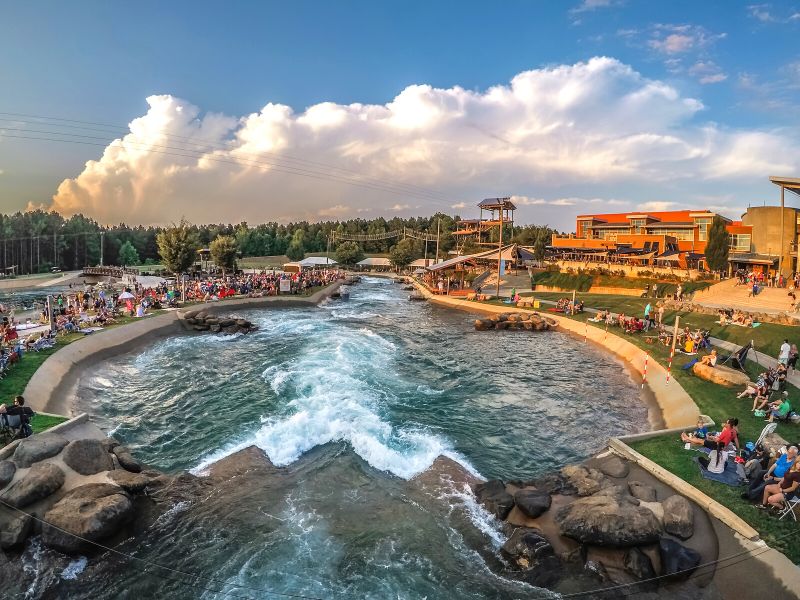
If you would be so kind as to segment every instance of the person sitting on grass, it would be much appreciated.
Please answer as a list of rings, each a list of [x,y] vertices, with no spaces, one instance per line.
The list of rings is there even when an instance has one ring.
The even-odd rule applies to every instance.
[[[701,364],[707,365],[711,367],[715,367],[717,362],[717,352],[714,348],[709,355],[702,356],[700,360]]]
[[[790,500],[797,492],[800,481],[800,461],[796,461],[789,470],[777,483],[769,484],[764,487],[761,503],[756,505],[757,508],[762,509],[770,508],[780,509],[785,501]]]
[[[769,417],[764,421],[772,423],[776,418],[779,419],[785,419],[791,410],[791,406],[788,399],[788,391],[783,391],[781,399],[780,399],[770,404],[770,408]]]
[[[766,407],[769,401],[769,392],[768,387],[765,383],[757,387],[756,394],[754,398],[753,405],[751,412],[755,412],[757,410],[765,410]]]
[[[699,418],[697,422],[697,427],[691,435],[698,439],[705,439],[708,434],[708,430],[702,418]],[[689,436],[684,432],[682,435],[682,440],[685,442],[686,441],[683,437],[685,435]]]
[[[729,454],[725,449],[725,445],[722,441],[718,441],[714,449],[709,453],[708,457],[702,456],[698,458],[698,462],[702,465],[703,468],[712,473],[720,474],[724,472],[725,470]]]
[[[735,449],[738,445],[738,434],[735,427],[738,426],[738,419],[730,418],[725,423],[722,430],[718,435],[708,434],[703,439],[694,435],[689,435],[684,432],[681,433],[681,440],[695,445],[703,446],[711,450],[716,450],[718,441],[723,443],[723,448],[727,449],[729,445],[733,445]]]

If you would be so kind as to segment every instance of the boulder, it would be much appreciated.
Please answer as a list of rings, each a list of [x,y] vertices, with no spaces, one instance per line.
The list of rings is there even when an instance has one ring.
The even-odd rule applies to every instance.
[[[24,515],[20,515],[9,518],[3,521],[0,525],[0,548],[7,550],[20,546],[25,542],[31,530],[33,523],[33,518],[29,515]]]
[[[119,441],[112,437],[108,437],[100,441],[107,452],[111,453],[115,447],[121,445]]]
[[[501,553],[515,569],[524,573],[524,579],[529,583],[538,587],[550,587],[560,579],[560,560],[555,556],[553,548],[547,539],[542,536],[539,530],[519,527],[515,529],[501,549]]]
[[[514,502],[524,514],[532,518],[537,518],[549,509],[551,505],[551,495],[545,491],[541,491],[534,489],[521,489],[516,492],[513,497]]]
[[[228,326],[223,328],[222,331],[227,334],[233,334],[238,333],[239,329],[236,325],[231,325],[233,326]]]
[[[694,512],[690,502],[685,497],[676,494],[669,497],[662,502],[664,513],[664,527],[666,532],[685,540],[693,535],[693,524]]]
[[[650,502],[639,500],[639,506],[647,509],[651,511],[658,519],[662,526],[664,525],[664,508],[660,502]]]
[[[13,455],[17,447],[20,443],[22,439],[17,439],[12,442],[0,450],[0,460],[5,460],[10,459]]]
[[[500,330],[507,330],[509,327],[510,323],[507,321],[497,321],[495,325],[495,329]]]
[[[199,312],[198,310],[190,310],[188,311],[187,311],[182,314],[184,318],[188,320],[188,319],[196,317]]]
[[[63,451],[62,458],[67,466],[82,475],[90,475],[104,471],[112,470],[113,466],[113,461],[102,440],[92,439],[83,439],[70,442]]]
[[[47,497],[59,489],[65,482],[65,473],[57,466],[50,463],[36,463],[24,476],[2,492],[0,499],[18,508],[22,508],[37,501]]]
[[[19,468],[25,468],[29,467],[35,463],[58,454],[69,443],[68,440],[56,434],[48,433],[35,435],[22,440],[14,452],[13,459],[16,464]]]
[[[630,494],[636,498],[646,502],[656,502],[657,497],[655,488],[651,486],[638,481],[628,481],[628,487]]]
[[[603,460],[599,463],[598,468],[602,473],[610,477],[619,478],[623,478],[627,476],[630,470],[628,462],[621,459],[615,456],[611,456]]]
[[[656,578],[656,572],[649,557],[637,547],[627,549],[624,559],[624,566],[625,570],[639,581]],[[654,588],[657,586],[657,582],[652,582]]]
[[[230,318],[226,317],[227,318],[220,318],[219,320],[219,324],[223,327],[228,327],[236,324],[236,323],[235,319]]]
[[[474,326],[475,330],[482,331],[488,330],[494,328],[494,322],[489,319],[476,319],[474,322]]]
[[[656,575],[655,570],[648,556],[637,547],[627,548],[620,548],[588,546],[585,552],[585,568],[597,576],[603,581],[609,581],[614,584],[628,586],[624,590],[634,590],[643,591],[643,586],[631,585],[642,580],[651,578]],[[608,598],[628,596],[623,590],[616,590],[617,595],[611,596],[602,596]],[[653,582],[646,588],[650,589],[657,587],[657,582]]]
[[[127,447],[123,446],[118,446],[113,449],[113,452],[122,468],[133,473],[138,473],[142,471],[142,467],[141,463],[134,459]]]
[[[6,486],[13,478],[16,471],[16,464],[9,460],[4,460],[0,462],[0,489]]]
[[[674,580],[682,580],[688,578],[700,564],[701,559],[701,555],[693,549],[688,548],[677,542],[668,538],[661,538],[659,542],[659,552],[662,568],[661,576],[670,576]]]
[[[214,333],[219,333],[221,330],[222,329],[220,325],[218,324],[212,324],[210,327],[210,331]]]
[[[123,489],[127,492],[135,494],[143,491],[152,480],[149,476],[139,473],[134,473],[121,469],[108,472],[108,476],[111,481]]]
[[[65,553],[72,554],[86,550],[88,545],[76,536],[94,542],[99,541],[117,532],[131,516],[133,509],[133,504],[128,494],[121,488],[115,485],[99,483],[92,483],[73,488],[46,513],[44,519],[47,523],[42,527],[42,541],[47,546]]]
[[[236,324],[240,327],[249,328],[251,324],[248,320],[242,319],[238,319],[236,320]]]
[[[556,518],[561,534],[586,544],[623,547],[654,543],[658,540],[662,531],[661,524],[653,512],[615,494],[609,493],[580,498],[559,510]]]
[[[732,387],[742,387],[747,385],[749,381],[749,376],[745,373],[719,364],[714,367],[697,362],[693,365],[692,370],[695,375],[701,378],[723,386]]]
[[[490,480],[484,483],[479,483],[474,486],[474,492],[478,502],[484,506],[487,510],[500,520],[504,520],[514,506],[514,497],[506,491],[505,484],[499,480]]]
[[[605,477],[600,471],[579,465],[568,465],[562,469],[561,473],[570,485],[576,489],[579,496],[589,496],[596,493],[607,484]]]

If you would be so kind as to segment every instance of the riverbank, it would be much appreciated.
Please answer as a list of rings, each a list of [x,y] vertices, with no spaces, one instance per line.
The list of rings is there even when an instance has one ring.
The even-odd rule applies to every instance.
[[[70,416],[74,414],[74,389],[80,373],[98,363],[123,353],[134,351],[146,343],[176,334],[186,334],[186,330],[179,324],[179,311],[201,308],[206,311],[216,313],[223,310],[246,310],[256,308],[271,308],[315,305],[327,298],[342,285],[343,281],[338,281],[308,296],[272,296],[256,298],[237,298],[187,307],[144,318],[131,323],[97,332],[77,340],[61,348],[46,359],[33,374],[25,387],[24,396],[33,410]]]

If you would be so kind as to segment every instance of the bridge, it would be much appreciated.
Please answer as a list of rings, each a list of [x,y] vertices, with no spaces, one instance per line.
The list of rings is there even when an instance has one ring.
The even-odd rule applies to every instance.
[[[102,266],[96,267],[87,267],[83,269],[81,276],[110,277],[121,279],[126,275],[133,275],[135,276],[139,274],[139,270],[124,267]]]

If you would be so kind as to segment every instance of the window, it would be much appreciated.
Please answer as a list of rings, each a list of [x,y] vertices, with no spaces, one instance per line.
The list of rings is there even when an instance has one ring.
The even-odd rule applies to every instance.
[[[730,239],[730,250],[737,252],[749,252],[751,248],[751,234],[731,234]]]
[[[665,235],[673,237],[680,241],[693,241],[693,231],[690,229],[658,229],[653,231],[659,235]]]
[[[639,234],[644,233],[644,228],[646,224],[646,219],[631,219],[630,222],[633,229],[633,234]]]
[[[700,218],[695,221],[698,227],[698,241],[707,241],[708,235],[708,231],[712,222],[712,218]]]

